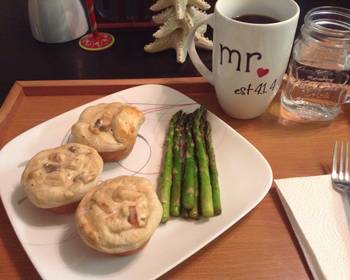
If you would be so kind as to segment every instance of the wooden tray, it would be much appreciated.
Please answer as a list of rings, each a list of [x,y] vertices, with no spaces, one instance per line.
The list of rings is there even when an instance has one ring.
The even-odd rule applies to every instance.
[[[143,84],[162,84],[175,88],[206,107],[230,125],[251,142],[268,160],[276,178],[317,175],[322,174],[328,171],[334,140],[339,139],[350,139],[349,120],[350,110],[344,106],[345,112],[332,122],[320,124],[293,124],[282,119],[279,113],[279,98],[277,97],[264,115],[252,120],[236,120],[229,117],[222,112],[216,99],[213,87],[201,78],[166,78],[162,79],[112,80],[46,81],[19,81],[15,83],[0,110],[0,147],[17,135],[42,122],[73,108],[108,94],[127,88]],[[191,279],[195,278],[210,279],[309,279],[311,275],[275,190],[273,187],[266,198],[242,220],[206,247],[165,275],[163,279]],[[0,206],[0,279],[40,279],[22,248],[13,230],[1,203]]]
[[[168,78],[166,79],[154,79],[100,80],[86,80],[64,81],[60,80],[50,81],[18,81],[14,84],[3,105],[0,109],[0,147],[17,135],[30,128],[44,121],[80,105],[109,94],[118,91],[134,86],[145,84],[161,84],[170,86],[181,91],[187,91],[195,95],[201,93],[212,91],[212,87],[201,78]],[[9,125],[16,122],[15,126]]]

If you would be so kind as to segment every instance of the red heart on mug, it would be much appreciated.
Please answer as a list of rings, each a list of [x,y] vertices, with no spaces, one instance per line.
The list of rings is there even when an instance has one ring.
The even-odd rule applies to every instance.
[[[269,69],[261,67],[262,68],[258,68],[257,70],[257,74],[259,78],[264,76],[268,74],[269,70]]]

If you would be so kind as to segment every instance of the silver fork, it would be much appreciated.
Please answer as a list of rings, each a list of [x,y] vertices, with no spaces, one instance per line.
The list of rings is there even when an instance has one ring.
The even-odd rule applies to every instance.
[[[338,142],[336,141],[333,152],[332,174],[331,175],[333,186],[336,189],[343,192],[349,192],[350,190],[350,178],[348,164],[349,144],[348,142],[344,143],[343,144],[343,140],[340,144],[340,149],[338,152]],[[339,162],[338,159],[338,154],[339,156]]]

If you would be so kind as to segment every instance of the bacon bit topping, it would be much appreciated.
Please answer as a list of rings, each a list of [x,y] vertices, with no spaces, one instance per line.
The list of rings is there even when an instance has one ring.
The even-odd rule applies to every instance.
[[[63,162],[65,157],[62,153],[54,152],[55,153],[51,153],[48,157],[49,160],[59,163]]]
[[[45,170],[47,173],[51,173],[60,169],[60,166],[58,165],[51,164],[47,163],[46,162],[43,166]]]
[[[71,152],[74,153],[78,150],[78,147],[76,146],[71,146],[67,149]]]
[[[101,128],[103,124],[102,118],[101,120],[100,118],[96,120],[95,125],[96,128]]]
[[[95,124],[95,128],[97,128],[101,131],[107,132],[111,130],[110,125],[106,124],[107,123],[102,120],[104,119],[100,119],[100,118],[96,120]]]
[[[135,226],[139,226],[138,221],[137,213],[136,208],[136,206],[129,206],[129,212],[128,221],[131,225]]]
[[[92,182],[96,176],[95,176],[91,174],[85,174],[84,172],[80,174],[78,174],[78,175],[74,177],[73,181],[76,182],[79,180],[83,181],[86,184]]]

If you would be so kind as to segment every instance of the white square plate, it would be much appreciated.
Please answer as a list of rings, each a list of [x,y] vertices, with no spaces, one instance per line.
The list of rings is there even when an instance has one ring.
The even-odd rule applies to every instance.
[[[79,107],[45,122],[21,134],[6,145],[0,153],[0,176],[2,183],[0,191],[2,200],[13,227],[23,247],[42,278],[47,279],[151,279],[158,277],[186,259],[218,236],[244,216],[260,202],[270,189],[272,182],[272,172],[268,163],[256,148],[216,116],[208,112],[208,118],[212,126],[212,134],[219,174],[223,212],[220,216],[194,221],[173,218],[166,225],[160,225],[147,245],[143,250],[134,255],[125,257],[115,257],[96,252],[83,244],[75,230],[73,215],[59,215],[36,208],[26,199],[20,184],[20,178],[27,160],[41,150],[57,146],[67,141],[71,125],[76,122],[83,109],[91,105],[104,102],[120,101],[134,105],[145,113],[146,119],[140,130],[134,149],[126,159],[118,163],[105,164],[102,179],[106,179],[120,175],[134,175],[145,176],[156,184],[159,173],[162,156],[162,147],[169,120],[174,113],[180,109],[190,113],[198,107],[197,103],[172,88],[159,85],[144,85],[117,92]]]

